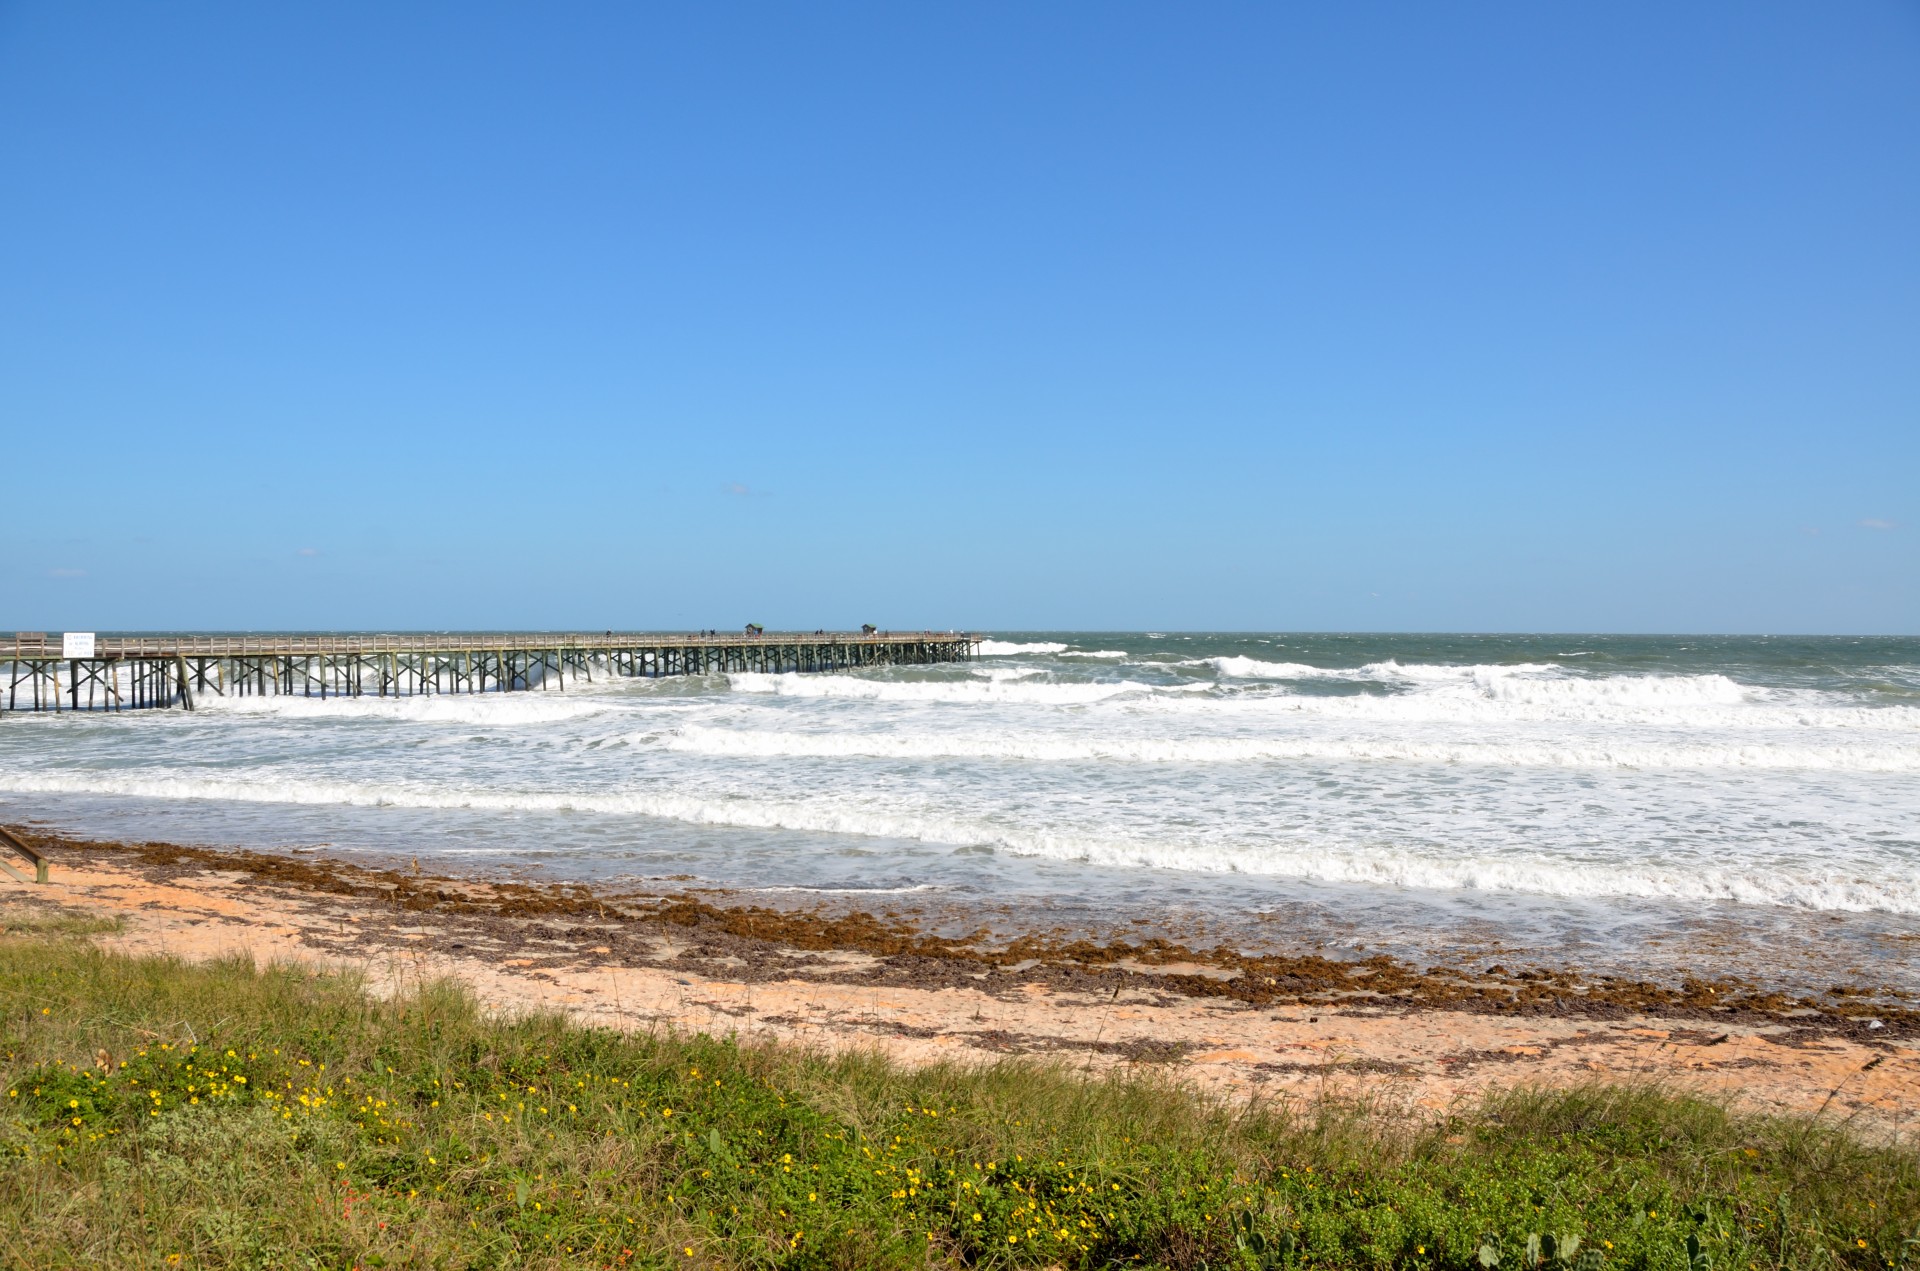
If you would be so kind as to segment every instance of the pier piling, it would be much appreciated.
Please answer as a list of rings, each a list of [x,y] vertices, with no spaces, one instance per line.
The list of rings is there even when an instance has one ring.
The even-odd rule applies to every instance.
[[[864,631],[856,633],[754,633],[735,636],[662,634],[212,635],[103,636],[83,646],[87,657],[38,631],[0,638],[0,673],[5,675],[0,712],[195,708],[196,696],[381,697],[564,689],[568,673],[590,681],[596,667],[627,677],[727,674],[839,672],[870,666],[938,664],[977,658],[981,636],[961,633]]]

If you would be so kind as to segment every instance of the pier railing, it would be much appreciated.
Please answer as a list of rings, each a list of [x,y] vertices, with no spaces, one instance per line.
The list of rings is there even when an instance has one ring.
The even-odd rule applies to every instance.
[[[387,634],[279,634],[98,636],[94,643],[94,659],[313,655],[327,654],[428,653],[452,650],[626,650],[638,647],[752,647],[787,644],[909,645],[935,641],[979,641],[979,636],[949,631],[813,632],[768,632],[754,634],[614,632],[568,633],[489,633],[463,632]],[[59,634],[15,633],[0,636],[0,658],[63,658]]]
[[[955,632],[754,632],[740,634],[615,632],[532,633],[156,634],[79,637],[70,644],[60,635],[22,632],[0,637],[0,712],[194,707],[196,696],[296,695],[323,698],[564,689],[569,676],[590,681],[599,673],[635,677],[752,673],[803,673],[967,661],[978,655],[980,636]]]

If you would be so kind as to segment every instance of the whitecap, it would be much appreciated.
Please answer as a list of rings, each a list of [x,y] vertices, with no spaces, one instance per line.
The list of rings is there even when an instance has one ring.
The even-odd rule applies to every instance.
[[[1321,668],[1305,664],[1273,662],[1241,656],[1225,656],[1185,663],[1186,665],[1211,666],[1221,676],[1232,678],[1298,679],[1317,678],[1357,678],[1361,673],[1360,669]]]
[[[1029,679],[899,680],[814,676],[792,673],[736,673],[727,677],[735,692],[773,695],[785,697],[899,702],[980,703],[1022,703],[1052,705],[1083,705],[1125,695],[1185,691],[1187,686],[1161,687],[1133,681],[1059,683]]]
[[[1058,654],[1069,648],[1065,643],[1044,642],[1022,643],[988,639],[979,642],[978,653],[983,656],[1012,656],[1024,654]]]
[[[1533,853],[1434,855],[1387,845],[1358,846],[1329,842],[1202,843],[1166,835],[1143,841],[1108,835],[1060,831],[834,796],[782,799],[647,792],[588,792],[428,789],[408,785],[287,779],[265,774],[219,777],[68,772],[0,775],[0,788],[13,792],[114,794],[169,799],[219,799],[248,802],[555,812],[579,811],[653,817],[704,825],[807,831],[996,849],[1019,855],[1121,868],[1147,868],[1450,891],[1477,890],[1574,898],[1635,898],[1674,902],[1727,902],[1833,912],[1920,913],[1920,879],[1911,867],[1882,869],[1870,876],[1807,867],[1791,868],[1763,858],[1740,864],[1674,866],[1650,862],[1587,862],[1551,859]]]
[[[1317,736],[1177,738],[1113,735],[864,731],[802,732],[689,726],[663,738],[664,748],[682,752],[744,758],[873,758],[887,760],[965,759],[1043,763],[1106,762],[1149,764],[1236,764],[1286,762],[1371,762],[1523,768],[1665,769],[1791,771],[1920,772],[1920,745],[1810,745],[1592,738],[1327,737]]]
[[[515,727],[540,725],[582,719],[623,708],[609,698],[534,691],[481,694],[428,694],[394,697],[311,697],[288,695],[225,697],[201,694],[195,712],[202,717],[229,716],[317,721],[386,721],[400,723],[445,724]]]

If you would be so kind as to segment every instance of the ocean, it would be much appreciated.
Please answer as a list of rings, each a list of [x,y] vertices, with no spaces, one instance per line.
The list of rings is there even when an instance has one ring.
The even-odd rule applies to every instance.
[[[83,836],[252,846],[726,894],[757,903],[850,905],[947,926],[1139,935],[1435,960],[1503,957],[1614,973],[1742,975],[1795,987],[1846,981],[1920,991],[1920,638],[999,632],[974,663],[832,674],[570,681],[564,691],[362,700],[204,697],[199,711],[0,716],[0,818]]]

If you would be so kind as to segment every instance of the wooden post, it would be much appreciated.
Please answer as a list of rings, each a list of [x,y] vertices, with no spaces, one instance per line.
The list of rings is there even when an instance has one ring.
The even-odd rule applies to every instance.
[[[35,883],[44,884],[49,883],[49,862],[39,851],[21,837],[0,826],[0,845],[20,855],[35,866]],[[10,867],[0,865],[9,874],[23,882],[25,878]]]

